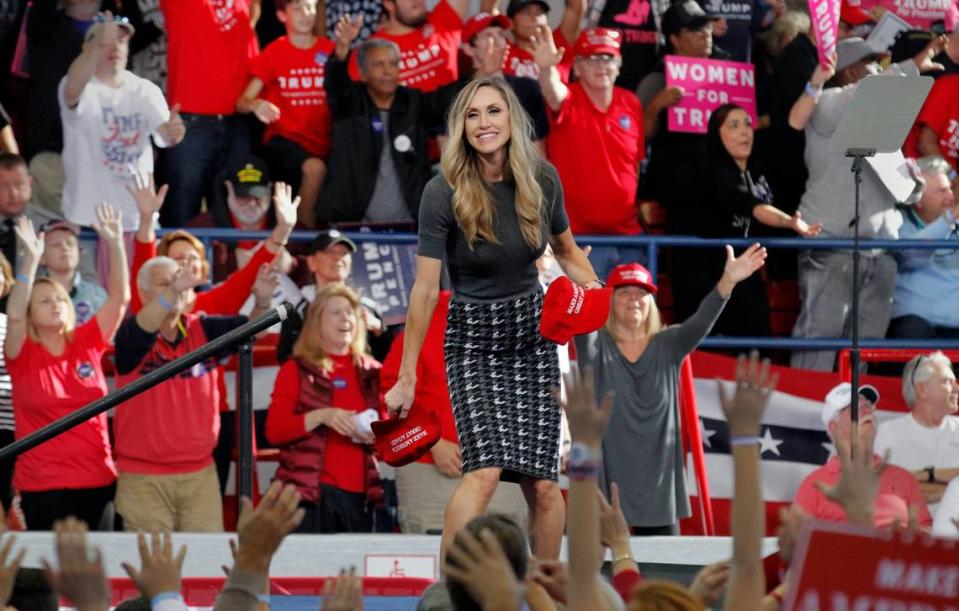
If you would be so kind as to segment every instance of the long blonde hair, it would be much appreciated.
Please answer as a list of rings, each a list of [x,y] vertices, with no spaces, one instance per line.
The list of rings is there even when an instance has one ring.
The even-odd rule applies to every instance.
[[[489,185],[483,180],[481,162],[476,150],[468,143],[465,131],[465,122],[467,110],[480,87],[489,87],[499,92],[505,101],[510,119],[510,139],[506,146],[506,156],[503,172],[505,180],[515,185],[515,209],[524,241],[532,248],[539,248],[542,242],[543,208],[543,191],[536,177],[542,172],[539,153],[533,143],[531,122],[511,87],[500,76],[474,80],[461,90],[449,110],[448,119],[447,139],[443,147],[441,162],[442,174],[452,189],[452,211],[472,250],[478,237],[492,244],[498,242],[493,230],[494,206]]]
[[[656,579],[647,581],[635,590],[627,611],[705,611],[705,606],[699,598],[688,589],[674,582]]]
[[[367,333],[362,305],[357,294],[344,283],[334,283],[326,286],[318,292],[313,302],[308,309],[303,327],[293,349],[293,357],[300,357],[317,366],[324,371],[332,371],[333,362],[321,341],[321,325],[322,311],[333,297],[343,297],[351,304],[356,320],[353,339],[350,345],[350,352],[356,365],[366,353]]]
[[[642,324],[643,332],[645,337],[650,338],[661,331],[664,327],[659,309],[656,303],[655,298],[651,293],[647,293],[645,298],[650,300],[650,306],[649,311]],[[605,328],[612,338],[616,341],[620,341],[627,338],[620,338],[616,333],[616,328],[615,307],[611,305]],[[616,290],[621,287],[617,287],[614,291],[614,296]]]
[[[35,278],[31,291],[30,300],[27,310],[27,317],[28,323],[27,328],[28,336],[35,341],[41,341],[35,325],[30,318],[33,295],[38,287],[44,285],[52,287],[57,297],[65,302],[67,306],[65,310],[65,314],[62,328],[63,334],[68,342],[73,341],[76,322],[76,315],[74,306],[72,300],[64,287],[58,282],[48,277]]]

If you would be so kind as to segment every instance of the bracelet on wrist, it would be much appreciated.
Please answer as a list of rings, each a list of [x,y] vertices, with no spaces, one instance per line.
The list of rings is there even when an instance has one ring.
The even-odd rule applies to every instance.
[[[732,435],[729,442],[730,447],[755,445],[759,442],[756,435]]]
[[[618,563],[628,560],[634,563],[634,559],[630,552],[628,552],[615,556],[612,560],[612,564],[614,568]]]
[[[807,81],[804,87],[804,93],[815,100],[817,100],[822,94],[822,87],[817,87],[810,82]]]
[[[151,598],[151,607],[156,608],[161,603],[168,600],[179,601],[183,600],[181,593],[176,591],[170,591],[166,592],[162,592],[156,595]]]
[[[15,280],[26,284],[30,284],[33,280],[28,276],[22,273],[17,273],[15,276]]]
[[[157,294],[157,303],[165,310],[169,311],[174,308],[174,304],[165,298],[162,294]]]
[[[595,480],[598,478],[600,466],[598,462],[591,462],[576,465],[570,464],[568,467],[568,473],[569,479],[574,481]]]

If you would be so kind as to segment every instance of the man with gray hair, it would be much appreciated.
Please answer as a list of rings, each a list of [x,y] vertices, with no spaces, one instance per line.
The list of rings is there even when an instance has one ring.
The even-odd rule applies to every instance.
[[[918,339],[959,338],[959,313],[953,304],[959,303],[959,250],[901,250],[896,253],[898,264],[898,273],[895,283],[893,298],[892,318],[888,332],[888,337]],[[899,233],[902,239],[959,240],[956,203],[948,176],[951,169],[947,161],[938,155],[923,157],[918,162],[926,187],[920,200],[912,206],[901,206],[899,210],[903,218]]]
[[[911,471],[919,482],[930,512],[934,515],[949,482],[959,475],[959,418],[955,415],[959,406],[959,389],[951,362],[943,353],[938,351],[930,354],[918,354],[907,363],[902,376],[902,395],[912,411],[907,415],[884,422],[878,428],[875,443],[875,452],[881,455],[888,451],[890,463]]]
[[[347,69],[351,45],[360,32],[361,21],[344,16],[335,28],[335,53],[327,61],[324,85],[333,120],[329,172],[319,199],[323,202],[316,213],[318,223],[360,222],[397,224],[414,222],[423,188],[431,176],[426,148],[430,125],[435,127],[442,120],[436,96],[400,85],[400,50],[394,42],[373,37],[360,45],[356,52],[362,82],[350,81]]]

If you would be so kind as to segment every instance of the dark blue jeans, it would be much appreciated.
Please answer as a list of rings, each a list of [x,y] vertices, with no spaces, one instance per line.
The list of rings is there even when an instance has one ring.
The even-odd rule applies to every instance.
[[[203,115],[183,113],[182,117],[186,125],[186,136],[180,144],[165,151],[163,156],[165,177],[171,188],[161,211],[161,224],[165,227],[182,227],[200,212],[202,198],[212,201],[216,181],[225,179],[226,169],[241,162],[250,154],[251,147],[249,131],[244,118],[236,115]]]

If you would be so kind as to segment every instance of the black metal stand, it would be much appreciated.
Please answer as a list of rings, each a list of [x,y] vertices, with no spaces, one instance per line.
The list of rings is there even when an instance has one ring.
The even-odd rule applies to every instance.
[[[78,410],[37,430],[33,433],[0,449],[0,461],[19,455],[102,413],[179,373],[254,336],[258,333],[286,319],[294,310],[294,306],[288,303],[283,303],[257,319],[249,322],[210,342],[194,351],[160,367],[129,384]]]
[[[860,208],[860,190],[866,157],[870,157],[876,154],[876,149],[851,149],[846,152],[846,156],[854,158],[851,170],[854,174],[855,196],[855,209],[852,224],[854,232],[854,247],[852,255],[852,276],[853,274],[851,317],[851,348],[850,353],[851,375],[851,394],[850,399],[851,431],[850,448],[854,453],[858,434],[859,409],[858,409],[860,366],[859,333],[860,263],[859,236]]]
[[[237,508],[238,516],[241,509],[241,500],[244,496],[252,499],[253,485],[253,417],[252,394],[252,342],[248,339],[239,346],[238,355],[237,395],[238,427],[238,470],[237,479],[238,485]]]

